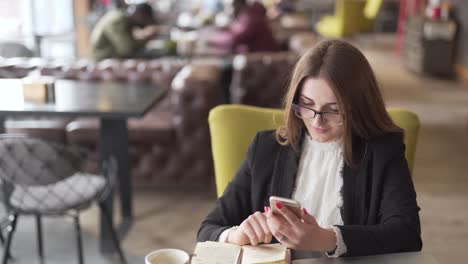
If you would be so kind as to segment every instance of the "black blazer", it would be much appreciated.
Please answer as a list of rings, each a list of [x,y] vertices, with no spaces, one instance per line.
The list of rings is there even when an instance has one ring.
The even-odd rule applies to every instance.
[[[344,164],[343,173],[343,205],[341,212],[344,223],[340,228],[345,243],[347,247],[347,253],[343,256],[356,256],[411,251],[420,251],[422,247],[420,232],[419,208],[416,201],[416,194],[404,154],[405,148],[401,134],[392,133],[365,141],[357,138],[353,139],[353,156],[360,160],[357,166],[351,167]],[[263,207],[269,204],[268,200],[271,195],[291,198],[295,182],[300,154],[291,147],[278,144],[272,131],[265,131],[257,134],[250,146],[246,156],[235,176],[225,190],[223,196],[218,199],[214,208],[202,223],[197,236],[197,241],[217,240],[222,231],[232,226],[239,225],[250,215],[257,211],[263,211]]]

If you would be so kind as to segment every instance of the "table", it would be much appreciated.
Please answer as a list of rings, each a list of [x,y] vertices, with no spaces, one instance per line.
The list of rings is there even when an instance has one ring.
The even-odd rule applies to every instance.
[[[342,258],[328,258],[310,259],[296,260],[291,263],[295,264],[325,264],[329,263],[338,264],[373,264],[377,263],[382,264],[438,264],[438,262],[430,255],[423,252],[410,252],[408,253],[400,253],[379,255],[369,256],[364,257]]]
[[[111,156],[115,157],[119,166],[118,174],[121,211],[121,222],[116,228],[119,238],[124,237],[131,227],[133,223],[132,192],[131,186],[128,147],[128,139],[127,118],[134,117],[142,117],[157,101],[163,97],[165,90],[152,84],[134,83],[104,82],[92,82],[68,80],[56,80],[55,85],[55,103],[41,104],[29,103],[24,101],[21,79],[0,79],[1,94],[0,99],[0,133],[5,133],[4,121],[7,116],[15,117],[22,116],[89,117],[95,117],[100,118],[100,142],[101,160],[105,160]],[[114,249],[111,242],[109,230],[101,214],[101,251],[111,253]],[[113,216],[113,201],[112,196],[107,202]]]

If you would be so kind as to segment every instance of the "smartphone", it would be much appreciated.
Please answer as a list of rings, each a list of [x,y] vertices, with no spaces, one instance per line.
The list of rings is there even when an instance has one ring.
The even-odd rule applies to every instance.
[[[302,218],[301,213],[301,207],[300,202],[296,201],[296,200],[280,197],[275,196],[271,196],[269,199],[270,203],[270,207],[273,213],[278,210],[276,207],[276,202],[280,202],[283,206],[285,206],[296,215],[300,218]]]

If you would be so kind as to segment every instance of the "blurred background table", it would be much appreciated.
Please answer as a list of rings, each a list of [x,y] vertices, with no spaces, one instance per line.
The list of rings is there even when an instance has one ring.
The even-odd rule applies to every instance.
[[[120,238],[124,237],[133,224],[132,186],[129,173],[130,167],[128,148],[128,138],[127,119],[131,117],[143,117],[148,110],[164,95],[165,91],[158,86],[142,83],[96,82],[69,80],[56,80],[55,85],[55,103],[31,103],[24,100],[22,84],[21,79],[0,79],[0,87],[2,87],[2,96],[0,96],[0,133],[5,133],[4,121],[7,116],[48,116],[75,117],[100,117],[100,145],[101,159],[105,160],[111,156],[116,158],[118,165],[119,192],[121,205],[121,222],[116,229]],[[101,216],[101,250],[105,252],[112,251],[113,247],[110,238],[110,232]],[[109,208],[113,208],[113,199],[109,199]]]

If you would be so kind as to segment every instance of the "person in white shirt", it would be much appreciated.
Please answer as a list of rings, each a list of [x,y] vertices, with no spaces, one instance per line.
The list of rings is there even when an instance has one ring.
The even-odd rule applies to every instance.
[[[197,241],[216,240],[240,245],[279,242],[299,253],[320,253],[323,257],[356,256],[421,250],[422,246],[419,216],[416,195],[405,156],[402,129],[396,126],[388,115],[372,69],[363,54],[350,44],[339,40],[328,40],[320,43],[303,55],[297,63],[284,102],[285,124],[275,131],[264,131],[257,134],[250,146],[246,157],[232,181],[202,224],[198,233]],[[299,218],[281,203],[276,204],[279,213],[273,213],[268,206],[268,200],[271,195],[296,199],[303,205],[302,214]]]

